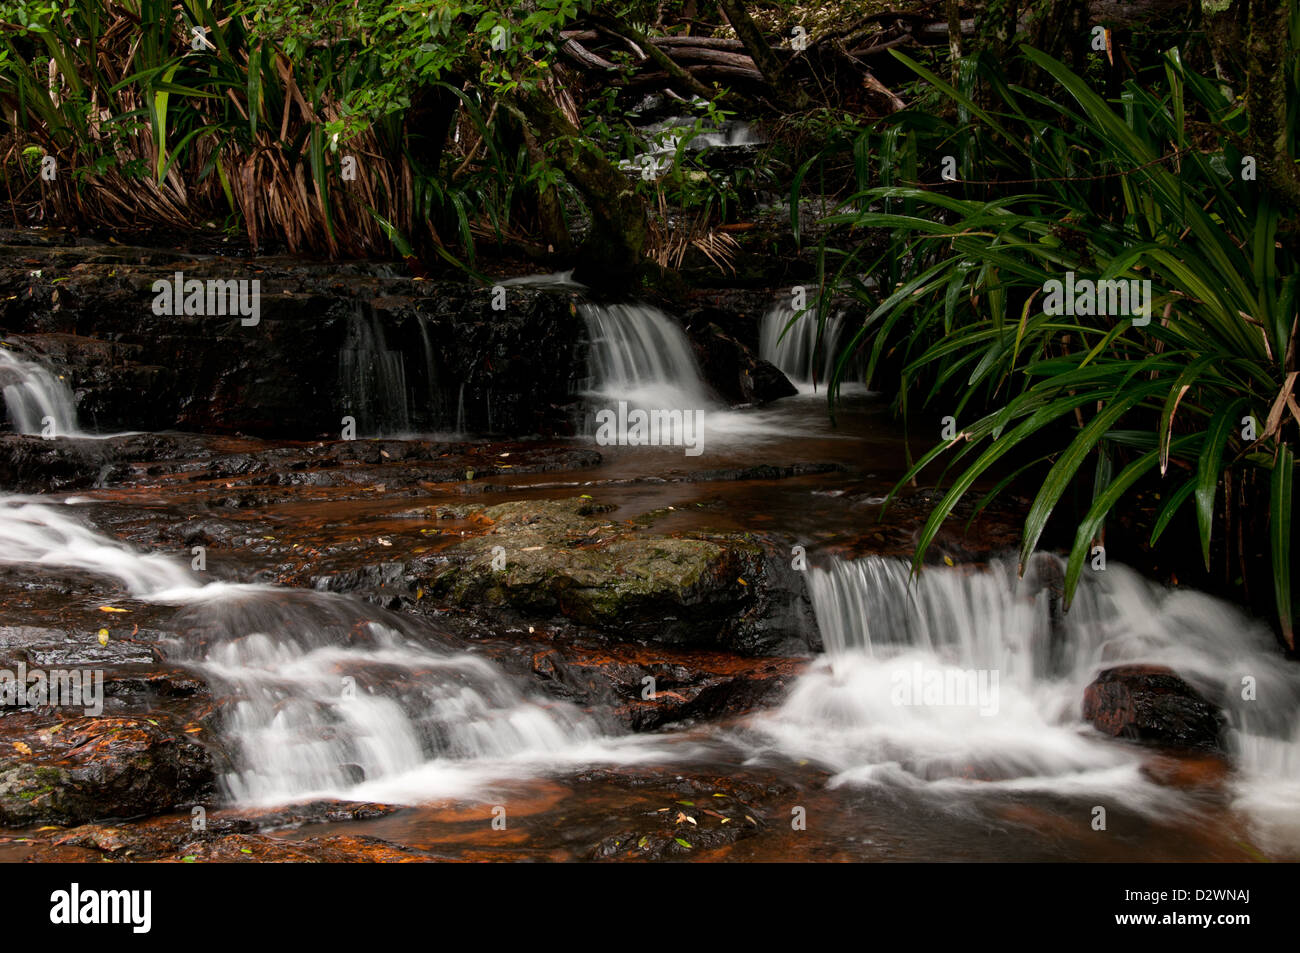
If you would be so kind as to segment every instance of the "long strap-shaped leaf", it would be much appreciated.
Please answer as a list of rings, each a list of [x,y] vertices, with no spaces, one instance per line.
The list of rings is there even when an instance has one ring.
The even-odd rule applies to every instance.
[[[1064,601],[1067,608],[1072,600],[1091,543],[1105,516],[1118,500],[1140,478],[1156,466],[1160,457],[1160,450],[1156,449],[1144,454],[1129,464],[1098,494],[1078,527],[1068,563],[1064,591]],[[1200,439],[1200,435],[1190,434],[1174,440],[1174,447],[1180,449]]]
[[[1283,637],[1289,649],[1295,650],[1294,623],[1292,605],[1290,555],[1295,457],[1291,447],[1284,443],[1279,446],[1271,480],[1270,535],[1273,578],[1276,604]]]
[[[1035,548],[1053,510],[1080,466],[1097,443],[1124,414],[1147,398],[1168,386],[1166,382],[1157,380],[1123,390],[1106,405],[1074,438],[1047,476],[1026,517],[1020,560],[1023,567]]]

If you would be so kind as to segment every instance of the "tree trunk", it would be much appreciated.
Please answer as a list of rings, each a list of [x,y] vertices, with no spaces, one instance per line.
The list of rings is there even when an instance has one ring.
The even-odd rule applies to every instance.
[[[592,218],[591,228],[580,250],[580,265],[574,277],[588,284],[612,286],[624,285],[635,277],[641,269],[647,238],[646,210],[632,180],[596,148],[579,144],[580,132],[541,90],[520,88],[503,97],[503,103],[531,129],[538,141],[549,144],[551,154],[573,184],[586,198]]]
[[[962,54],[961,43],[961,21],[959,0],[947,0],[946,10],[948,29],[951,76],[951,80],[954,87],[958,84],[960,76],[960,63]]]
[[[1290,45],[1290,14],[1297,0],[1249,0],[1248,16],[1246,102],[1249,119],[1249,140],[1265,185],[1278,200],[1293,208],[1300,208],[1300,177],[1289,139],[1287,91],[1287,72],[1291,67],[1286,58]]]
[[[772,92],[777,95],[788,96],[796,110],[807,109],[811,102],[803,89],[783,82],[784,69],[781,60],[768,44],[760,29],[749,16],[743,3],[738,0],[719,0],[719,5]]]

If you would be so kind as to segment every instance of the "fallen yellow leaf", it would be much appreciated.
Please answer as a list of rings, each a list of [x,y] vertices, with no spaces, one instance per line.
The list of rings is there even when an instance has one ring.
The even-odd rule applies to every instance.
[[[27,755],[31,755],[33,752],[29,745],[22,741],[18,742],[14,742],[13,747],[22,754]]]
[[[130,611],[125,609],[108,606],[100,606],[98,611],[113,613],[126,613]]]

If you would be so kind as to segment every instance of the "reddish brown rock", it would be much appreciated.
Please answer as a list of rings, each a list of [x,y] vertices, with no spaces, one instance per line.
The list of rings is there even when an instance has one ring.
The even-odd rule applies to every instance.
[[[1144,743],[1172,748],[1217,749],[1221,748],[1221,733],[1225,720],[1221,711],[1170,669],[1152,665],[1124,665],[1102,671],[1084,692],[1083,717],[1105,734]]]
[[[214,776],[207,749],[166,718],[118,717],[79,717],[64,721],[46,718],[42,725],[20,715],[6,717],[3,736],[26,739],[6,744],[0,755],[0,824],[11,826],[36,823],[75,824],[95,819],[155,814],[205,799],[213,793]]]

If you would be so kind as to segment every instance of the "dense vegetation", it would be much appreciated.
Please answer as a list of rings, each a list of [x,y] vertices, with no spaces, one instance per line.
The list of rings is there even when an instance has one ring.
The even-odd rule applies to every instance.
[[[1145,528],[1153,545],[1189,524],[1199,540],[1200,560],[1251,601],[1266,590],[1284,640],[1294,648],[1293,490],[1300,426],[1296,387],[1299,17],[1296,0],[1110,3],[1081,0],[787,3],[532,0],[528,4],[368,0],[119,0],[0,2],[0,170],[9,216],[18,223],[222,229],[257,246],[335,255],[403,255],[418,269],[442,259],[475,273],[486,250],[581,266],[622,286],[678,265],[689,250],[725,268],[735,247],[738,192],[758,188],[789,193],[792,231],[818,252],[823,302],[851,295],[867,315],[839,366],[868,357],[872,372],[899,376],[898,409],[954,417],[959,432],[917,458],[912,475],[948,479],[916,556],[967,491],[1034,486],[1022,551],[1031,552],[1054,513],[1076,524],[1068,587],[1072,591],[1115,505],[1156,498]],[[672,161],[646,164],[646,140],[634,127],[643,98],[666,88],[701,129],[733,116],[765,122],[772,143],[747,169],[710,169],[675,135]],[[1047,314],[1046,287],[1070,273],[1084,280],[1152,282],[1150,322],[1125,314]],[[801,204],[825,210],[814,233],[802,234]]]

